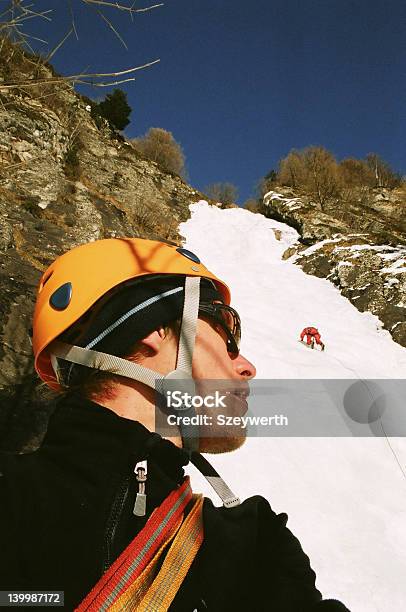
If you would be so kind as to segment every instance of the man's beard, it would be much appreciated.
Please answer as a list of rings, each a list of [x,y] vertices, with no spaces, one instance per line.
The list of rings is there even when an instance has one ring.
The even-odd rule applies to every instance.
[[[238,449],[244,444],[246,439],[245,435],[241,436],[235,437],[213,437],[209,438],[207,437],[199,438],[199,452],[205,453],[216,454],[231,452]]]
[[[247,433],[246,428],[238,425],[217,424],[218,409],[208,408],[197,408],[197,412],[208,416],[212,425],[206,426],[203,424],[199,429],[199,451],[205,453],[217,454],[231,452],[241,447],[245,442]],[[229,392],[226,397],[226,407],[220,409],[223,416],[227,418],[241,417],[247,413],[248,405],[245,396],[241,397]],[[217,387],[216,381],[211,381],[212,390],[208,387],[212,394]],[[231,383],[227,383],[224,391],[230,391],[228,387]],[[237,386],[237,391],[241,390]]]

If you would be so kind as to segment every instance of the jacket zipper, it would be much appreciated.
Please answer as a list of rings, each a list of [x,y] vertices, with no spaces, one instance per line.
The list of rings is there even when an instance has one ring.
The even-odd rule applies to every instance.
[[[108,519],[104,536],[104,546],[103,565],[102,567],[103,573],[108,569],[114,560],[112,552],[113,545],[118,523],[121,517],[126,500],[128,495],[130,482],[130,478],[126,477],[120,484],[112,505],[110,514]]]

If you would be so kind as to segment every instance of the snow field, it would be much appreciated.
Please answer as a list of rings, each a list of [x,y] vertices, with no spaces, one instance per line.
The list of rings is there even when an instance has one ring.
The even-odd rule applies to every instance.
[[[338,597],[354,612],[402,612],[406,607],[405,562],[406,538],[406,442],[402,438],[304,438],[250,438],[242,448],[233,453],[208,457],[229,485],[242,499],[254,494],[260,494],[267,498],[275,512],[288,512],[288,526],[299,539],[317,575],[317,585],[325,597]],[[257,378],[406,378],[406,350],[394,342],[377,317],[369,313],[361,313],[327,280],[309,276],[291,262],[281,260],[282,253],[297,240],[298,233],[288,226],[241,209],[225,210],[200,202],[191,206],[192,219],[180,225],[179,231],[185,238],[185,247],[196,253],[207,267],[226,282],[231,290],[233,306],[239,311],[242,321],[242,353],[257,367]],[[326,352],[308,350],[298,342],[300,331],[309,324],[318,327],[326,347]],[[194,489],[202,491],[218,504],[218,499],[200,474],[191,468]]]

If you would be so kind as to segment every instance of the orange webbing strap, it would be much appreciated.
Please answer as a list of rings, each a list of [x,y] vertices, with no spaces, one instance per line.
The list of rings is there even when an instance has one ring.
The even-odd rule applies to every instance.
[[[168,610],[180,587],[203,541],[203,524],[202,517],[203,499],[201,495],[195,495],[193,506],[173,540],[162,566],[156,576],[156,568],[165,545],[158,551],[152,560],[142,573],[115,602],[112,606],[108,608],[110,612],[160,612]]]
[[[99,580],[77,608],[77,612],[104,612],[126,591],[141,574],[158,552],[164,549],[177,532],[182,522],[184,510],[193,497],[189,477],[186,477],[181,486],[171,492],[158,508],[152,513],[144,527]]]

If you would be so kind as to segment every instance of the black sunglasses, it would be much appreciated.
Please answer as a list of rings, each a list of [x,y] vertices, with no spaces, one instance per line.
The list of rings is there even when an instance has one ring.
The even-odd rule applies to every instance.
[[[227,336],[227,351],[233,353],[239,354],[241,334],[241,321],[237,311],[231,307],[221,303],[201,303],[199,307],[199,312],[206,315],[221,325]]]

